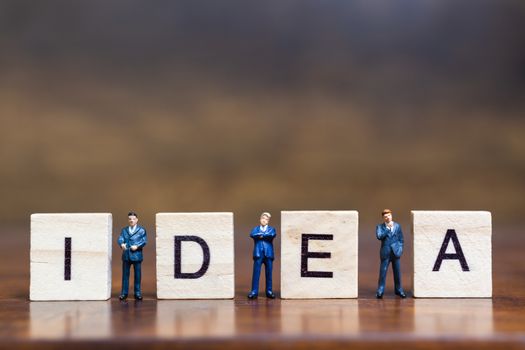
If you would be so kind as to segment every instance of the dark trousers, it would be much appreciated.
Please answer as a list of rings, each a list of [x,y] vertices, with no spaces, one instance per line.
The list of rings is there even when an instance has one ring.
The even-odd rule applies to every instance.
[[[395,288],[395,292],[399,293],[403,291],[401,281],[400,258],[398,258],[391,252],[389,257],[381,260],[379,275],[378,286],[377,292],[382,294],[384,292],[388,267],[391,262],[392,264],[393,272]]]
[[[133,265],[134,271],[134,295],[138,296],[142,294],[141,291],[141,261],[127,261],[123,260],[122,265],[122,288],[121,295],[128,295],[129,281],[129,277],[130,273],[131,265]]]
[[[252,293],[258,294],[259,286],[259,281],[261,269],[262,264],[266,265],[265,266],[266,292],[272,291],[272,271],[273,259],[265,257],[259,257],[254,259],[252,279]]]

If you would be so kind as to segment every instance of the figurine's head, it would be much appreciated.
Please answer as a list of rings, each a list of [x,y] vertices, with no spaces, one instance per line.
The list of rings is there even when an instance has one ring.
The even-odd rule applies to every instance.
[[[132,211],[128,213],[128,225],[132,227],[136,225],[138,221],[138,215],[134,212]]]
[[[385,209],[382,211],[382,215],[384,222],[389,223],[392,221],[392,211],[389,209]]]
[[[260,217],[260,222],[262,226],[264,226],[268,225],[269,222],[271,217],[271,214],[267,212],[263,212]]]

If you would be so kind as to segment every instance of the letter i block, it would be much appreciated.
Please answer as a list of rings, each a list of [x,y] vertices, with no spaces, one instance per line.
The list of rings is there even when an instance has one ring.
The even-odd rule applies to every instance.
[[[302,299],[311,298],[358,298],[358,211],[282,211],[281,216],[282,237],[281,241],[281,297]]]
[[[233,213],[158,213],[156,217],[157,273],[157,298],[162,299],[229,299],[234,297],[234,246]]]
[[[51,301],[58,300],[106,300],[110,298],[111,290],[111,253],[112,215],[108,213],[66,213],[62,214],[31,214],[30,278],[30,300],[34,301],[45,300]]]
[[[413,228],[414,268],[414,297],[435,297],[439,298],[456,297],[492,297],[492,251],[491,238],[492,234],[491,219],[491,213],[484,211],[412,211]]]

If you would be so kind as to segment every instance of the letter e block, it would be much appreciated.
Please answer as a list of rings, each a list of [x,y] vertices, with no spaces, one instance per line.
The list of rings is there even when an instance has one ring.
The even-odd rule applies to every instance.
[[[110,298],[111,290],[111,255],[112,215],[108,213],[61,213],[57,214],[31,214],[30,276],[30,300],[34,301],[79,300],[106,300]]]
[[[281,297],[293,299],[322,298],[358,298],[358,211],[281,211]]]
[[[229,299],[234,297],[234,246],[233,213],[157,213],[156,218],[157,272],[157,298],[162,299]]]
[[[412,211],[414,260],[414,297],[463,298],[492,297],[492,247],[491,242],[492,234],[491,213],[484,211]]]

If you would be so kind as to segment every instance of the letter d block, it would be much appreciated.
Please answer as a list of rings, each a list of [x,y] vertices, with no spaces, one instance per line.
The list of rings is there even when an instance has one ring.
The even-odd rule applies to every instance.
[[[106,300],[110,298],[111,290],[111,249],[112,215],[108,213],[71,213],[66,214],[31,214],[30,278],[30,300],[34,301],[75,300]]]
[[[483,211],[412,211],[413,228],[414,266],[414,297],[459,298],[492,297],[492,251],[491,238],[492,234],[491,221],[491,213]]]
[[[281,216],[282,237],[281,242],[281,297],[302,299],[311,298],[358,298],[358,211],[282,211]]]
[[[229,299],[234,297],[234,246],[233,213],[158,213],[156,217],[157,273],[157,298],[162,299]]]

